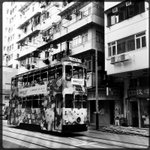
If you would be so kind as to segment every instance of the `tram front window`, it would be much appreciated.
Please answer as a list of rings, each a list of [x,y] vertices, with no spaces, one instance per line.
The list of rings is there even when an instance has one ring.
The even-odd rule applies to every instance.
[[[65,69],[66,79],[67,81],[71,81],[72,75],[72,66],[68,65],[66,65]]]
[[[77,109],[82,108],[86,108],[87,106],[86,107],[87,100],[86,102],[87,96],[81,95],[75,95],[75,101],[74,99],[75,103],[75,108],[79,108]]]
[[[79,79],[83,79],[83,68],[78,66],[73,66],[73,78]]]

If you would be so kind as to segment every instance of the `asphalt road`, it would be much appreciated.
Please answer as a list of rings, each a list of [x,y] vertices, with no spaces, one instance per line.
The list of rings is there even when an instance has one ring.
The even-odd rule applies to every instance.
[[[52,149],[63,148],[67,149],[68,148],[87,149],[104,148],[120,148],[118,149],[125,148],[137,148],[141,149],[144,148],[148,148],[149,144],[149,139],[146,137],[131,135],[123,135],[117,134],[98,131],[94,130],[90,130],[86,132],[70,134],[64,134],[66,135],[37,130],[36,128],[31,129],[29,128],[18,128],[10,126],[7,125],[6,121],[7,120],[3,121],[3,132],[2,130],[3,136],[3,148],[47,148]]]

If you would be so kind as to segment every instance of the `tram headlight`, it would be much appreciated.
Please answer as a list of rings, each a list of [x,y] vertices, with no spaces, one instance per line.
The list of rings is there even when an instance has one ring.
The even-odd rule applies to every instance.
[[[81,122],[81,118],[79,117],[76,119],[77,123],[80,123]]]

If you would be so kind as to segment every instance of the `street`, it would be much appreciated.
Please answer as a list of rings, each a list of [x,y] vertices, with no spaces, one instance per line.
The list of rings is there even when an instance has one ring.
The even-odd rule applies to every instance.
[[[83,149],[102,148],[147,148],[149,145],[149,141],[148,137],[137,136],[133,135],[125,135],[110,133],[93,130],[88,130],[90,131],[79,133],[65,134],[52,133],[44,131],[40,131],[35,129],[34,130],[22,128],[18,128],[10,126],[7,125],[7,121],[3,119],[3,148],[48,148],[52,149],[63,148],[75,148],[80,149],[85,148]]]

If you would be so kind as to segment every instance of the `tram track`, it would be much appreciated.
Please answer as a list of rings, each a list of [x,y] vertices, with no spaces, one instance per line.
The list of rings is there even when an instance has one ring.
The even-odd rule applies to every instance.
[[[60,137],[58,137],[42,134],[33,134],[30,130],[30,133],[26,134],[24,134],[28,132],[29,131],[25,131],[25,133],[19,133],[21,132],[17,130],[13,131],[12,127],[10,132],[10,130],[8,131],[7,129],[3,129],[3,137],[6,138],[4,137],[15,138],[17,140],[21,140],[21,141],[29,143],[33,145],[33,143],[36,147],[39,146],[37,147],[48,148],[55,149],[56,147],[59,148],[74,148],[83,149],[78,146],[75,145],[78,143],[72,143],[71,145],[69,141],[68,143],[68,139],[65,141],[60,142],[62,141],[58,138]],[[11,136],[10,134],[11,132]]]
[[[96,136],[93,134],[92,133],[84,135],[80,134],[77,134],[69,136],[60,136],[53,134],[47,134],[50,132],[44,132],[46,133],[35,131],[30,131],[17,128],[17,129],[13,127],[9,128],[5,125],[3,127],[3,137],[8,139],[15,138],[15,140],[20,140],[23,142],[27,143],[31,145],[31,148],[48,148],[55,149],[56,147],[59,148],[74,148],[81,149],[94,148],[133,148],[138,146],[140,148],[146,148],[146,145],[142,145],[133,143],[126,142],[114,140],[99,138],[101,137]]]
[[[86,146],[95,145],[95,144],[101,148],[107,147],[108,146],[104,146],[103,143],[100,144],[96,142],[92,141],[87,141],[87,139],[81,139],[74,137],[67,137],[66,141],[64,141],[63,137],[59,137],[52,135],[54,136],[44,134],[43,133],[41,138],[41,133],[35,134],[34,133],[34,137],[32,132],[27,134],[25,133],[29,131],[24,131],[24,133],[20,132],[22,131],[16,130],[11,128],[11,131],[7,131],[7,129],[3,129],[5,133],[6,133],[6,132],[10,134],[11,133],[13,134],[12,138],[15,137],[17,137],[17,135],[22,135],[22,136],[25,140],[25,137],[29,139],[31,142],[31,140],[33,141],[32,144],[36,144],[35,142],[37,138],[39,141],[43,141],[44,144],[44,142],[55,143],[55,145],[56,143],[55,148],[57,144],[62,144],[64,144],[60,146],[62,147],[60,148],[63,148],[63,145],[65,145],[64,148],[67,148],[65,147],[66,145],[68,149],[70,147],[72,148],[85,149],[87,149],[83,147]],[[13,131],[14,130],[16,131]],[[30,139],[31,138],[33,139]],[[50,139],[51,138],[53,139]],[[61,142],[62,141],[64,142]]]

